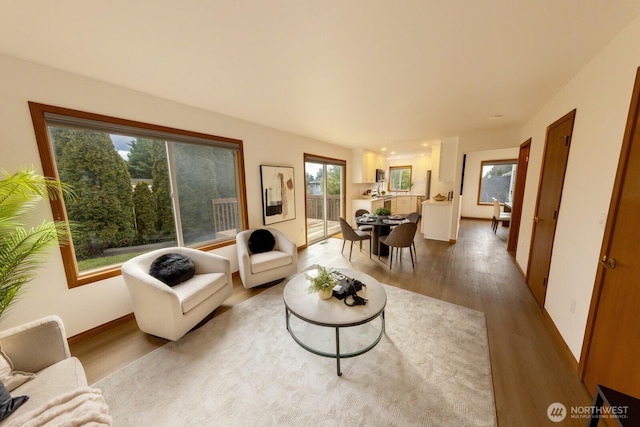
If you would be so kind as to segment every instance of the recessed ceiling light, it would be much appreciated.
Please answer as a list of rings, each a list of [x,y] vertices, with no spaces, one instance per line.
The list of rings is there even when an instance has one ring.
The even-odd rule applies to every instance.
[[[397,153],[394,151],[393,150],[390,154],[394,155],[395,154]]]
[[[381,151],[385,151],[388,149],[386,148],[381,148]]]
[[[424,143],[421,145],[425,147],[429,146],[429,143]]]
[[[495,120],[503,118],[503,115],[501,114],[496,114],[494,115],[489,117],[490,120]]]

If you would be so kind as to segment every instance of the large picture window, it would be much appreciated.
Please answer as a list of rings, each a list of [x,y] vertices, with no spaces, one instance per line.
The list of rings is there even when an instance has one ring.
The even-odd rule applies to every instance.
[[[126,260],[153,249],[171,246],[185,246],[208,249],[233,243],[237,232],[246,228],[242,149],[241,141],[86,113],[39,104],[29,103],[45,175],[56,178],[72,187],[75,196],[52,201],[54,216],[69,221],[72,231],[71,244],[61,248],[69,285],[73,287],[119,274],[119,267]]]
[[[478,205],[492,204],[495,197],[501,204],[512,201],[516,173],[517,159],[510,159],[508,160],[503,160],[481,161],[478,200]]]

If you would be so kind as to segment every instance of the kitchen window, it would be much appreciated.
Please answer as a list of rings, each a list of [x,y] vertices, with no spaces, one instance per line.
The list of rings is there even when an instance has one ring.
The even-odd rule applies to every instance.
[[[76,196],[51,202],[55,218],[69,221],[72,230],[71,243],[61,248],[68,283],[70,288],[120,274],[120,265],[134,256],[160,247],[185,246],[208,250],[234,243],[236,233],[247,226],[243,170],[242,141],[33,103],[30,107],[45,176],[54,177],[71,186]]]
[[[413,184],[412,181],[412,166],[408,165],[409,166],[391,166],[389,175],[388,187],[389,191],[397,191],[395,192],[404,191],[409,192]]]

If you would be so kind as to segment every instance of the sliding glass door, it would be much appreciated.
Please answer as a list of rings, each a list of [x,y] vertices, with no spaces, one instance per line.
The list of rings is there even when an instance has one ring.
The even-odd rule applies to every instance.
[[[343,215],[344,209],[344,179],[345,161],[329,159],[305,154],[306,213],[307,231],[307,243],[310,244],[329,237],[340,232],[339,217]]]

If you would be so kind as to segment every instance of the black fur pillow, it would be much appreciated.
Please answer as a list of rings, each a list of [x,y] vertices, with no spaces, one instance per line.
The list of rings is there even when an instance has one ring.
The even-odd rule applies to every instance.
[[[22,396],[12,397],[2,382],[0,382],[0,421],[6,418],[14,412],[19,407],[30,398],[27,396]]]
[[[192,260],[183,255],[175,253],[167,253],[156,258],[151,265],[149,274],[171,287],[175,286],[193,277],[195,270],[195,266]]]
[[[253,232],[250,236],[248,243],[249,248],[252,253],[261,253],[270,251],[274,248],[275,244],[275,239],[271,232],[265,229],[258,229]]]

